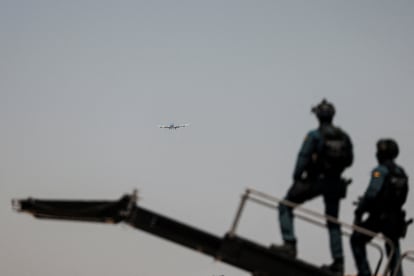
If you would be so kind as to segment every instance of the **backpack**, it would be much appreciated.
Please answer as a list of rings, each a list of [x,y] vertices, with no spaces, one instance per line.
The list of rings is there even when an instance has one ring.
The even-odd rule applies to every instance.
[[[393,166],[387,166],[389,172],[386,177],[382,194],[384,198],[383,204],[387,206],[387,209],[401,209],[406,201],[408,193],[408,178],[403,169],[395,165]]]
[[[331,126],[321,129],[322,138],[321,143],[319,154],[320,163],[322,170],[327,171],[336,170],[334,171],[342,172],[342,170],[351,165],[352,161],[352,147],[348,135],[343,131],[339,128]]]

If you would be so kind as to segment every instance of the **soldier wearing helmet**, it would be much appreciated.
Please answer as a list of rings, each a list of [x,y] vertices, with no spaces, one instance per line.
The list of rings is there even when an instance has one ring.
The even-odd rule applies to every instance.
[[[293,175],[293,183],[284,199],[297,204],[301,204],[318,196],[322,196],[325,204],[325,214],[335,218],[339,216],[339,207],[340,199],[345,197],[346,187],[345,180],[341,179],[341,175],[345,169],[351,165],[353,161],[353,147],[350,137],[342,130],[332,124],[335,111],[333,104],[324,99],[319,104],[311,109],[318,119],[319,124],[318,128],[309,132],[304,141],[298,155]],[[279,206],[279,219],[282,236],[284,244],[279,246],[272,244],[272,249],[283,252],[292,257],[296,257],[296,238],[294,233],[293,218],[293,209],[283,204]],[[323,268],[339,275],[343,275],[343,266],[344,260],[343,256],[341,230],[339,225],[327,221],[329,233],[331,254],[334,261],[331,265],[324,265]]]
[[[368,188],[358,203],[355,213],[355,219],[354,224],[370,230],[377,233],[382,233],[392,241],[395,246],[395,252],[391,262],[391,275],[395,275],[394,273],[399,257],[400,259],[399,238],[404,236],[406,231],[405,212],[402,208],[406,200],[408,192],[408,178],[403,168],[395,163],[395,159],[399,153],[399,149],[395,140],[391,139],[380,139],[376,145],[376,156],[379,164],[373,170],[371,174],[371,179]],[[371,271],[366,254],[366,244],[373,238],[354,231],[351,237],[351,245],[354,258],[358,272],[358,276],[372,276]],[[386,244],[386,251],[388,256],[391,249]],[[363,220],[364,214],[368,214],[367,218]],[[402,276],[401,270],[396,275]]]
[[[320,122],[327,123],[332,123],[332,120],[335,114],[335,108],[332,103],[329,102],[324,99],[319,104],[311,109],[311,112],[315,114]]]

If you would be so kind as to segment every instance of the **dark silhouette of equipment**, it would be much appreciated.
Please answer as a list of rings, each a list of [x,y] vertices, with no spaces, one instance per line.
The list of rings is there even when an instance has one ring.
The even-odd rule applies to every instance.
[[[304,261],[286,256],[279,252],[236,235],[225,234],[224,237],[219,237],[141,207],[136,204],[138,194],[135,192],[131,195],[125,195],[121,199],[112,201],[84,200],[40,200],[31,198],[25,199],[13,200],[12,204],[15,210],[21,212],[28,212],[37,218],[46,219],[55,219],[92,222],[119,223],[124,222],[136,228],[213,257],[218,260],[250,272],[256,276],[275,276],[279,275],[288,276],[332,276],[332,274]]]

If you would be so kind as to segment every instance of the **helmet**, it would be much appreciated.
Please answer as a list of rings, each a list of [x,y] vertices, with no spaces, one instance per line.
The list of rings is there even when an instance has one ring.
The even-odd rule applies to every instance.
[[[377,149],[377,153],[376,153],[378,160],[382,161],[383,160],[391,160],[395,159],[398,155],[399,153],[399,149],[398,145],[395,140],[391,139],[379,139],[376,145]]]
[[[335,114],[335,108],[333,104],[329,102],[325,99],[323,99],[318,105],[313,107],[311,110],[317,117],[320,121],[326,121],[330,122]]]

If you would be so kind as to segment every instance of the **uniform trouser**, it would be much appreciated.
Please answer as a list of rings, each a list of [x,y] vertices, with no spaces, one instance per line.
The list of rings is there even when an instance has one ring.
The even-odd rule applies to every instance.
[[[325,183],[321,181],[309,182],[296,181],[289,190],[285,198],[287,200],[299,204],[301,204],[318,196],[323,196],[325,207],[325,214],[338,219],[340,198],[341,197],[327,193],[324,189],[324,185],[328,185],[331,183]],[[279,205],[279,219],[282,237],[285,242],[296,242],[296,239],[294,231],[294,224],[293,222],[294,216],[292,208],[284,205]],[[343,259],[343,251],[340,225],[327,221],[331,254],[333,259]],[[331,184],[336,186],[336,183]]]
[[[391,260],[390,267],[391,275],[393,276],[398,262],[400,258],[400,250],[398,234],[395,231],[395,222],[391,221],[396,217],[390,217],[390,220],[385,220],[371,215],[368,219],[360,224],[361,227],[365,228],[377,233],[381,232],[392,241],[395,247],[395,251],[393,256]],[[354,231],[351,237],[351,247],[354,259],[358,272],[358,276],[370,276],[372,275],[370,266],[367,259],[366,248],[366,244],[373,238],[371,237]],[[391,250],[390,246],[387,244],[385,245],[387,256],[389,256]],[[403,276],[402,270],[401,268],[396,276]]]

